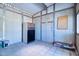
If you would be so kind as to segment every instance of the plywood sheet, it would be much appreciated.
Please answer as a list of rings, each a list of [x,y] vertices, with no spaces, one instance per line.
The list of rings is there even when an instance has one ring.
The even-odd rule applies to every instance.
[[[57,29],[67,29],[68,27],[68,16],[67,15],[65,16],[59,16],[57,19]]]

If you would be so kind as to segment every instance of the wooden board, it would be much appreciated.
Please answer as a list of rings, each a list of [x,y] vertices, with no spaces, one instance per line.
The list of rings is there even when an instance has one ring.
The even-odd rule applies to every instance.
[[[59,16],[57,19],[57,29],[62,29],[60,30],[64,29],[64,30],[68,28],[68,16]]]

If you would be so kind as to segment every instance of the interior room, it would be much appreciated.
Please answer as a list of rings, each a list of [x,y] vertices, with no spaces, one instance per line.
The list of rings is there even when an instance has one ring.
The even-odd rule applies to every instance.
[[[77,3],[0,3],[0,56],[78,56],[79,54],[79,4]]]

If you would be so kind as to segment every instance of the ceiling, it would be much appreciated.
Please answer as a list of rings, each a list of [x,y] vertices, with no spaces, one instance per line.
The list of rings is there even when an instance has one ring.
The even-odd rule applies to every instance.
[[[49,6],[53,4],[54,3],[13,3],[10,5],[12,5],[17,8],[21,9],[22,10],[27,12],[25,13],[27,13],[31,16],[36,13],[42,10],[47,8]]]

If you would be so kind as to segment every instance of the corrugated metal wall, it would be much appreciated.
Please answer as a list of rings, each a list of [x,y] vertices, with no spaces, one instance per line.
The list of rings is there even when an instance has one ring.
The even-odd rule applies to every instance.
[[[35,39],[37,40],[41,40],[40,34],[41,36],[41,30],[40,25],[41,27],[40,23],[41,25],[40,19],[41,21],[41,17],[36,17],[38,18],[34,18],[35,28]]]
[[[5,40],[9,40],[9,44],[13,44],[19,42],[21,42],[22,36],[21,37],[22,31],[22,26],[21,28],[22,24],[22,19],[20,14],[15,13],[8,11],[5,12],[5,18],[6,16],[5,21]]]
[[[55,41],[58,41],[68,43],[73,43],[74,39],[74,16],[73,9],[69,9],[67,10],[66,10],[58,12],[55,13]],[[58,17],[63,16],[64,16],[67,15],[68,17],[68,21],[67,25],[68,25],[67,29],[57,29],[57,23]]]
[[[11,8],[11,10],[7,9],[7,7],[3,7],[1,4],[0,6],[0,40],[9,40],[9,44],[12,44],[17,43],[22,41],[22,22],[32,22],[32,18],[29,17],[24,15],[24,14],[19,13],[18,14],[17,9],[15,13],[14,9]],[[24,20],[23,21],[23,19],[24,19]],[[1,6],[2,6],[2,7],[1,7]]]
[[[51,42],[52,44],[53,40],[53,16],[52,18],[53,14],[49,14],[49,15],[42,16],[42,33],[41,31],[42,35],[42,41],[49,42]]]
[[[0,8],[0,40],[4,39],[3,38],[3,9]]]
[[[42,22],[41,24],[42,26],[40,28],[41,28],[41,32],[39,34],[43,36],[39,36],[41,39],[40,40],[48,42],[50,42],[50,43],[54,41],[57,41],[69,43],[73,43],[74,37],[74,30],[75,32],[74,27],[74,12],[72,7],[74,4],[65,3],[61,4],[63,3],[57,3],[59,4],[55,4],[55,10],[53,6],[52,5],[52,9],[50,6],[47,10],[47,14],[45,13],[45,9],[43,15],[44,16],[39,15],[40,16],[43,18],[41,18]],[[68,17],[68,29],[64,30],[58,30],[57,27],[57,18],[60,16],[64,16],[67,15]],[[41,22],[37,19],[35,23],[35,25],[39,24],[37,22]],[[39,26],[34,27],[37,28],[38,28],[39,30]],[[37,29],[35,30],[37,33],[38,34],[38,33]],[[34,18],[33,20],[35,20]],[[51,10],[50,11],[50,9],[51,9]],[[46,15],[44,15],[44,14],[45,14]],[[38,17],[37,16],[37,18],[38,18]],[[54,25],[53,26],[53,24],[54,24]],[[36,39],[37,41],[37,38]]]

